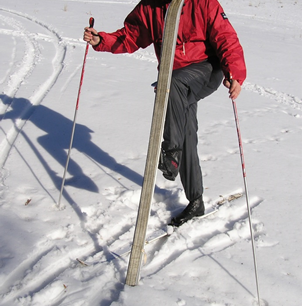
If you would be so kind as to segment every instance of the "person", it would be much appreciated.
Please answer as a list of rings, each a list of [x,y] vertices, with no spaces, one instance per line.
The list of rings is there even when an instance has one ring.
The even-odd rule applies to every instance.
[[[203,199],[203,183],[197,148],[198,137],[197,102],[215,92],[222,82],[229,90],[230,99],[236,99],[240,93],[242,85],[246,77],[246,69],[243,50],[236,33],[218,0],[185,0],[180,17],[173,69],[160,157],[158,168],[162,171],[165,178],[173,181],[179,173],[186,196],[189,202],[183,211],[171,220],[171,225],[178,226],[195,217],[203,215],[205,210]],[[130,53],[153,44],[159,63],[163,36],[164,20],[170,0],[141,0],[125,19],[124,27],[112,33],[98,32],[93,28],[85,27],[83,39],[92,45],[96,51],[110,52],[115,54],[122,53]]]

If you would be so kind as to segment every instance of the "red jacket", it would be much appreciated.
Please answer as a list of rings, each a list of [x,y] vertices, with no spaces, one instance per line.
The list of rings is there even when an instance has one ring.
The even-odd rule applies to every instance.
[[[226,16],[222,8],[217,0],[185,0],[180,20],[174,63],[174,70],[206,59],[210,56],[216,54],[220,60],[221,66],[225,75],[230,73],[241,85],[246,77],[246,70],[243,52],[236,33]],[[164,22],[164,17],[169,4],[164,0],[141,0],[130,14],[126,17],[123,28],[113,33],[98,32],[101,37],[101,43],[94,49],[98,51],[106,51],[114,53],[130,53],[134,52],[140,48],[145,48],[153,43],[158,60],[159,60],[162,41]]]

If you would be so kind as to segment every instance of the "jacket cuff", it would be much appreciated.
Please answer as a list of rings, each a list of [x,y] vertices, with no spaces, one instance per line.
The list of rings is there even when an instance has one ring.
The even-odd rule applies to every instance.
[[[101,34],[98,34],[94,36],[98,36],[100,39],[100,40],[98,44],[93,46],[94,49],[97,49],[101,43],[102,43],[103,39],[100,35]]]

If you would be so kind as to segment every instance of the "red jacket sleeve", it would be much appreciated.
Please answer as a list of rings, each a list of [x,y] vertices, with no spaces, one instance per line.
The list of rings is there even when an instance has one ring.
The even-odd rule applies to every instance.
[[[243,50],[239,40],[236,32],[230,23],[218,1],[214,0],[208,2],[208,33],[210,42],[213,47],[216,51],[218,57],[219,57],[222,69],[225,75],[231,74],[232,78],[238,81],[242,86],[242,84],[246,77],[246,69]]]
[[[97,51],[105,51],[117,54],[118,53],[132,53],[141,48],[145,48],[152,43],[152,37],[147,25],[147,21],[145,17],[144,19],[145,14],[143,4],[142,6],[140,2],[134,9],[126,18],[124,22],[124,27],[112,33],[99,32],[101,39],[101,43],[97,46],[93,48]]]

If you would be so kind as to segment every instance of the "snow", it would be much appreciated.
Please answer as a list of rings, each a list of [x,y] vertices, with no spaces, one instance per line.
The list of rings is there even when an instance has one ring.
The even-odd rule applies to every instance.
[[[0,52],[0,211],[0,305],[24,305],[123,306],[150,305],[204,306],[257,305],[254,270],[245,197],[225,205],[213,216],[185,224],[170,236],[146,246],[146,262],[142,268],[139,286],[129,287],[124,285],[129,257],[115,259],[110,252],[132,241],[137,213],[147,148],[154,98],[151,85],[157,78],[157,63],[152,47],[130,55],[115,55],[89,50],[77,119],[74,143],[61,206],[57,206],[70,137],[85,48],[82,38],[83,29],[92,15],[95,19],[95,29],[113,31],[121,26],[125,16],[137,2],[130,0],[8,1],[0,0],[0,34],[2,45]],[[302,296],[301,237],[302,226],[300,213],[302,173],[302,89],[301,84],[302,20],[302,2],[298,0],[220,0],[226,12],[237,31],[245,51],[248,75],[237,104],[244,149],[257,259],[261,304],[274,306],[299,305]],[[210,208],[219,196],[243,190],[241,166],[232,107],[225,88],[221,87],[214,95],[199,103],[199,152],[204,176],[206,208]],[[158,173],[149,223],[148,234],[162,227],[187,203],[179,180],[168,182]],[[86,261],[87,266],[80,264],[76,258]]]

